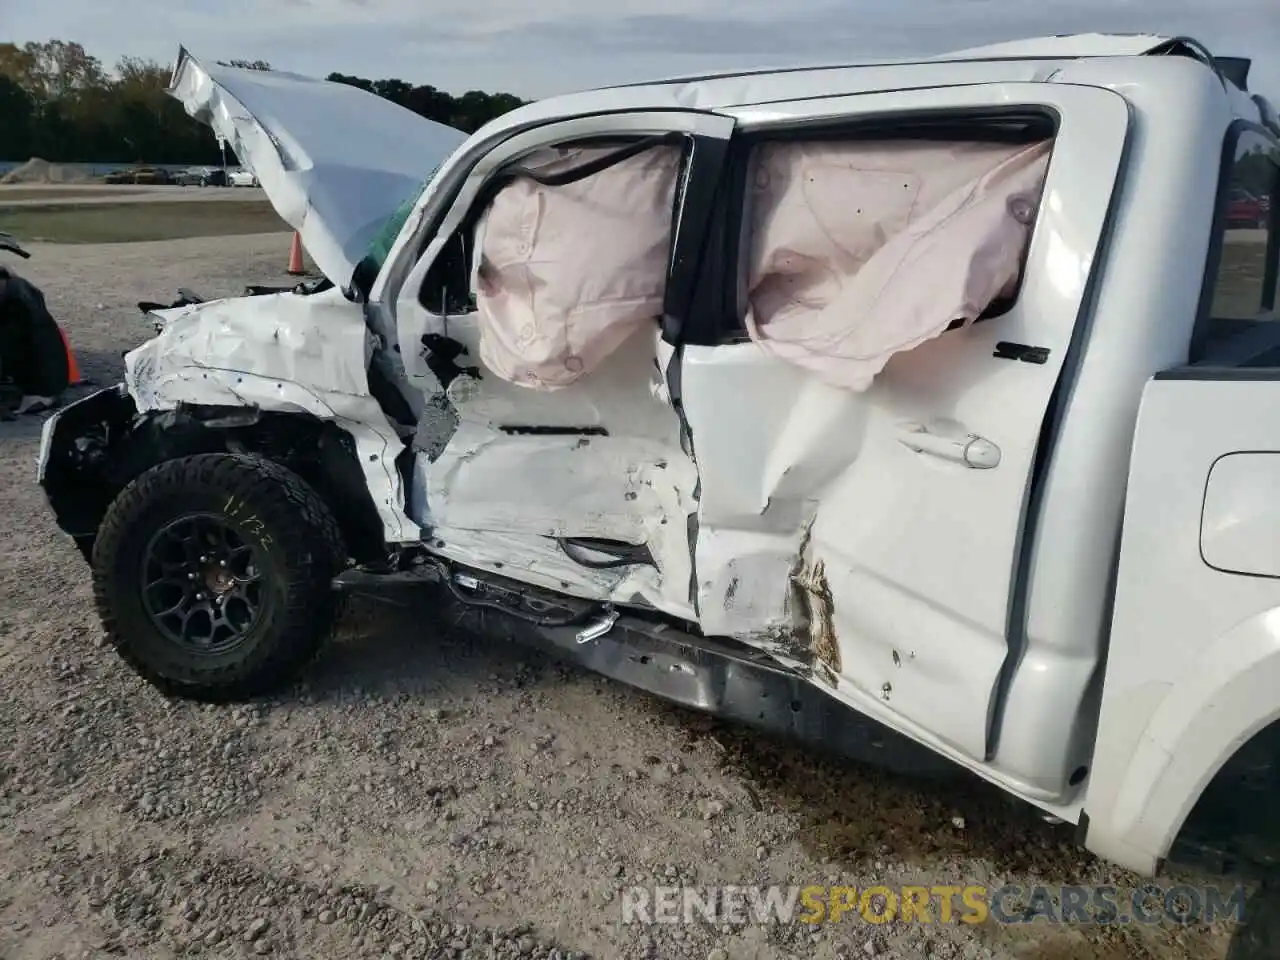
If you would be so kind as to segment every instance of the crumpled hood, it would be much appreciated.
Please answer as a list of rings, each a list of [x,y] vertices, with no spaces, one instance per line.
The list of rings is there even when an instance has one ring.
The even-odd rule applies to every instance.
[[[318,80],[290,73],[204,65],[181,47],[169,91],[193,117],[210,126],[229,145],[243,164],[254,171],[278,215],[300,233],[304,247],[324,274],[338,286],[349,287],[354,269],[380,226],[468,136],[459,130],[427,119],[372,93],[344,84]]]

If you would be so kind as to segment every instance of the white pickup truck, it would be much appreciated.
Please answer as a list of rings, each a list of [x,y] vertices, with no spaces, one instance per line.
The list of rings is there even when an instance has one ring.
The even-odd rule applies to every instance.
[[[157,686],[175,695],[220,701],[278,690],[321,649],[344,593],[420,588],[502,635],[541,642],[602,673],[691,706],[891,765],[957,764],[1078,829],[1087,848],[1143,874],[1154,874],[1178,837],[1209,841],[1197,812],[1214,797],[1273,796],[1272,762],[1280,743],[1280,325],[1273,320],[1280,255],[1280,125],[1270,104],[1247,90],[1248,65],[1183,38],[1093,35],[1044,38],[910,61],[684,78],[563,96],[516,109],[468,137],[352,88],[286,75],[206,66],[183,51],[171,91],[244,157],[332,284],[157,310],[158,336],[127,355],[125,383],[82,399],[46,422],[38,473],[59,523],[90,559],[101,617],[120,655]],[[1246,839],[1266,809],[1238,805],[1246,819],[1212,817],[1227,855],[1258,853]]]

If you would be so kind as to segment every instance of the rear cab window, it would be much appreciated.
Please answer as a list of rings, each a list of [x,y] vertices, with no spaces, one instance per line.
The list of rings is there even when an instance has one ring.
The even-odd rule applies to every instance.
[[[1254,128],[1244,128],[1229,134],[1230,152],[1224,164],[1222,189],[1206,275],[1201,318],[1191,358],[1194,362],[1228,339],[1262,322],[1276,319],[1277,272],[1280,265],[1280,142]]]

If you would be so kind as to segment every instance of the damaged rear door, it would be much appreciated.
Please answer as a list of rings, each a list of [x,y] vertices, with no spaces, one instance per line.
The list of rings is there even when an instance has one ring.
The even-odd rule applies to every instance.
[[[400,352],[408,379],[424,394],[415,442],[409,513],[429,531],[435,551],[460,563],[573,595],[655,608],[685,618],[692,612],[690,517],[695,509],[697,471],[683,444],[681,420],[668,399],[674,305],[688,298],[733,120],[702,111],[617,112],[567,119],[519,133],[492,149],[468,176],[397,296],[395,313]]]
[[[894,726],[977,761],[985,760],[1003,672],[1052,671],[1055,688],[1069,699],[1081,697],[1095,664],[1062,661],[1019,664],[1015,597],[1021,552],[1041,438],[1088,288],[1095,253],[1104,233],[1129,123],[1126,101],[1106,89],[1011,83],[769,105],[767,118],[743,114],[728,168],[732,190],[716,255],[726,264],[721,303],[705,310],[683,349],[680,394],[700,473],[695,560],[699,620],[707,633],[734,636],[810,664],[815,682]],[[1076,706],[1045,696],[1045,729]],[[1020,222],[1028,244],[1016,254]]]

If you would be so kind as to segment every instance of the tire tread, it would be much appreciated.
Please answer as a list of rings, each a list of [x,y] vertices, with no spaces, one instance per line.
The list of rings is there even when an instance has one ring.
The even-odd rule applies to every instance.
[[[330,582],[348,559],[342,535],[334,515],[314,489],[292,470],[259,456],[216,452],[170,460],[151,468],[134,479],[112,502],[97,533],[92,556],[94,601],[109,641],[129,666],[166,695],[211,702],[243,700],[271,692],[313,661],[331,635],[338,610]],[[136,630],[155,629],[149,624],[122,623],[112,596],[120,589],[130,589],[127,582],[121,584],[121,551],[136,525],[160,502],[181,500],[184,492],[196,489],[244,498],[270,529],[273,542],[283,547],[285,604],[275,612],[271,639],[255,643],[250,656],[220,666],[186,670],[186,677],[163,672],[138,646]]]

